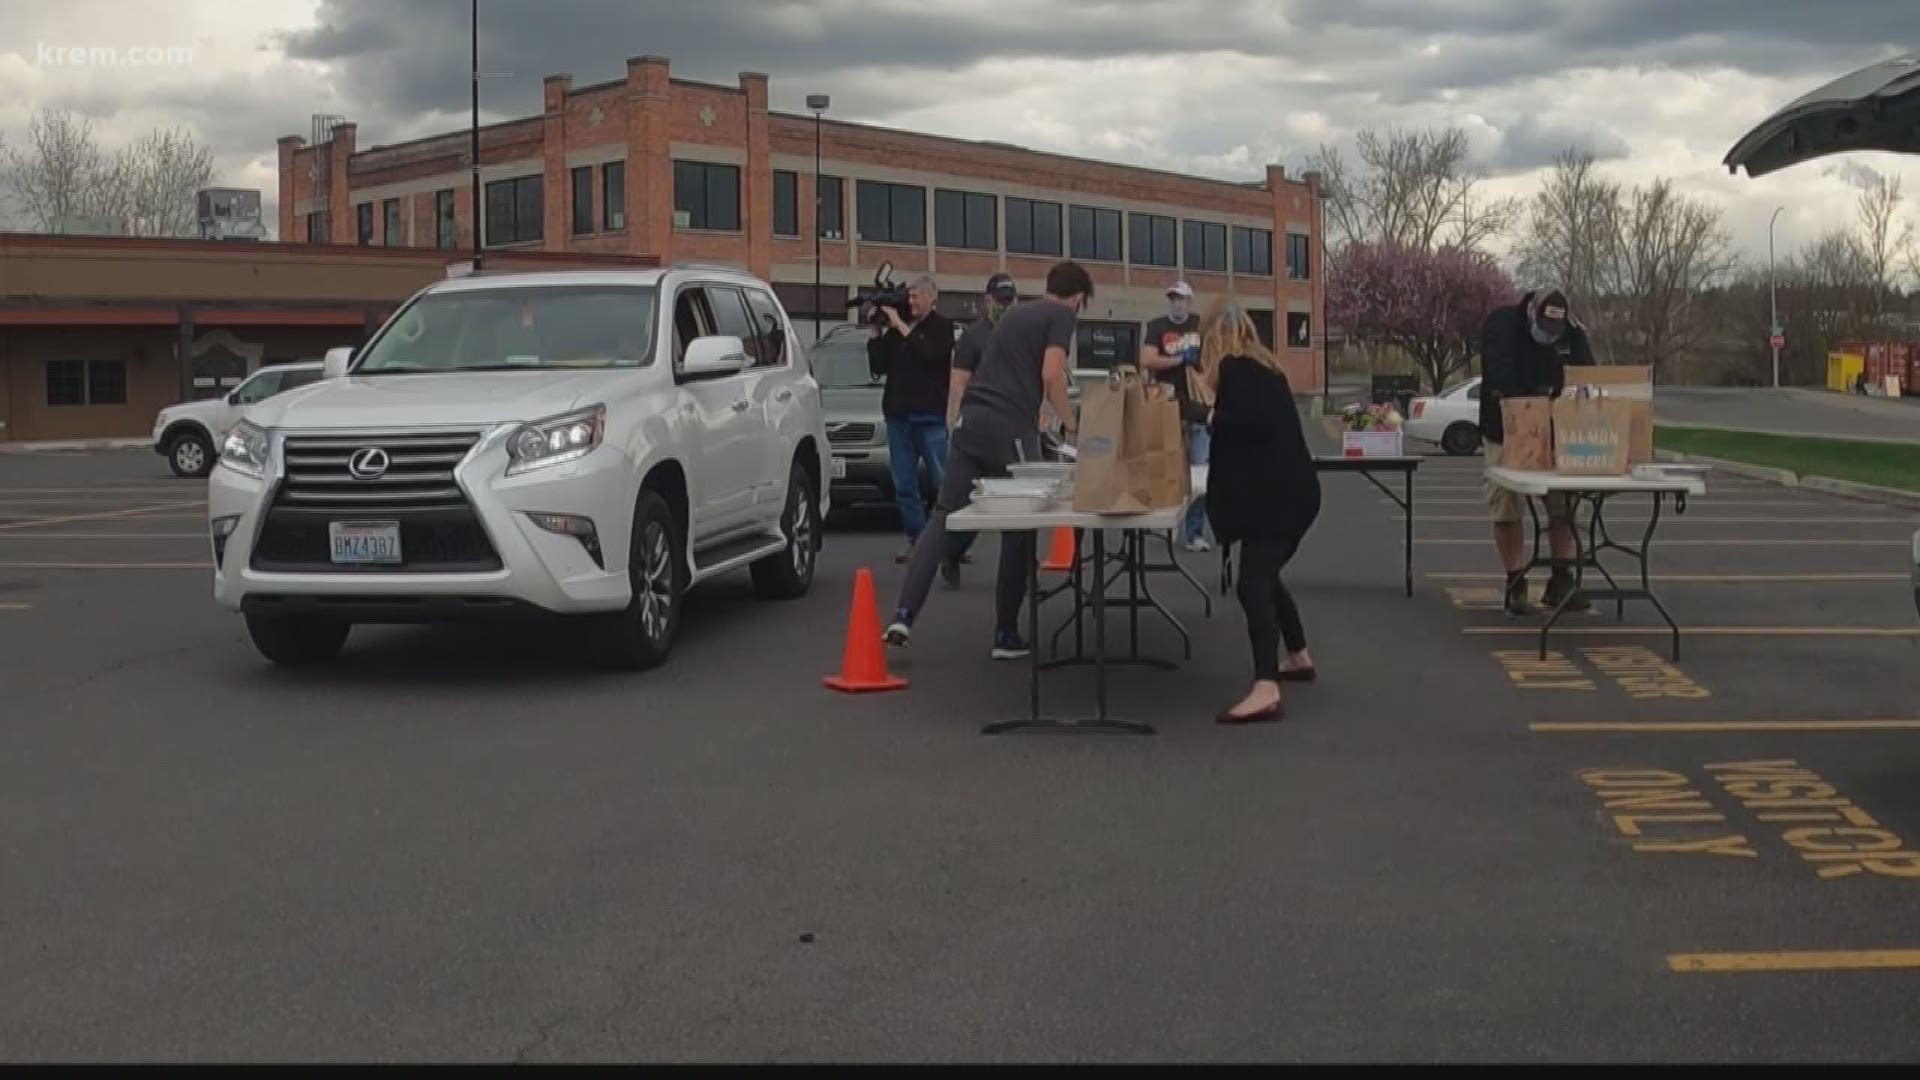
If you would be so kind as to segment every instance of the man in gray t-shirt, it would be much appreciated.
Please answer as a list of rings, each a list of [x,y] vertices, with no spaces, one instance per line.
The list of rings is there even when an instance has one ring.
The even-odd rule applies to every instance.
[[[1094,291],[1088,271],[1073,262],[1061,262],[1048,273],[1044,298],[1018,305],[1000,318],[966,386],[950,440],[948,465],[932,519],[915,544],[894,616],[884,635],[889,645],[906,646],[912,625],[928,597],[936,571],[958,557],[946,528],[947,515],[968,505],[976,478],[1009,476],[1007,466],[1023,456],[1038,461],[1041,405],[1048,402],[1070,436],[1078,427],[1068,394],[1069,359],[1079,312]],[[996,585],[995,633],[992,654],[996,659],[1021,659],[1031,651],[1018,630],[1020,608],[1026,596],[1028,569],[1035,555],[1035,536],[1030,533],[1003,533]]]

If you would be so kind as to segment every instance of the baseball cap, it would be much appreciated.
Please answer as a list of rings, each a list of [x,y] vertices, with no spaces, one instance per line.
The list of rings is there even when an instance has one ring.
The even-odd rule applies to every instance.
[[[1177,281],[1168,288],[1166,295],[1170,297],[1177,297],[1191,300],[1195,294],[1189,284],[1184,281]]]
[[[1010,302],[1016,299],[1018,294],[1017,285],[1013,277],[1009,274],[1002,272],[991,276],[986,284],[985,294],[1003,302]]]
[[[1569,320],[1569,305],[1565,292],[1558,288],[1550,288],[1542,293],[1537,303],[1535,320],[1543,330],[1557,332],[1565,328]]]

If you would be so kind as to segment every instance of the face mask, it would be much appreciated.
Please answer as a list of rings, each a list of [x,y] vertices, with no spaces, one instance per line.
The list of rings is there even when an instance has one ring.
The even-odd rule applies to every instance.
[[[1561,332],[1551,331],[1546,329],[1536,322],[1532,322],[1530,326],[1530,332],[1533,339],[1537,344],[1544,346],[1550,346],[1558,342],[1561,336]]]
[[[1170,303],[1170,319],[1176,323],[1184,323],[1188,318],[1190,311],[1188,303],[1183,300],[1177,300]]]
[[[986,316],[991,321],[998,321],[1009,310],[1011,305],[997,300],[989,299],[986,305]]]

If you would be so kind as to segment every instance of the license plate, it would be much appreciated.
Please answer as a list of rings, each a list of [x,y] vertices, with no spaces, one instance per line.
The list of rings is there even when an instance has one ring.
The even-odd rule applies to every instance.
[[[847,460],[837,457],[832,459],[831,464],[831,475],[833,479],[844,479],[847,475]]]
[[[401,563],[400,528],[397,522],[334,522],[329,524],[332,563],[344,565],[388,565]]]

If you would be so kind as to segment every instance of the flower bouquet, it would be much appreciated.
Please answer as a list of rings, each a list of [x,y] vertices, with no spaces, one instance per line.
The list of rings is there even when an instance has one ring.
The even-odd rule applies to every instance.
[[[1341,417],[1343,457],[1397,457],[1403,455],[1402,416],[1390,402],[1367,406],[1353,405],[1342,410]]]

